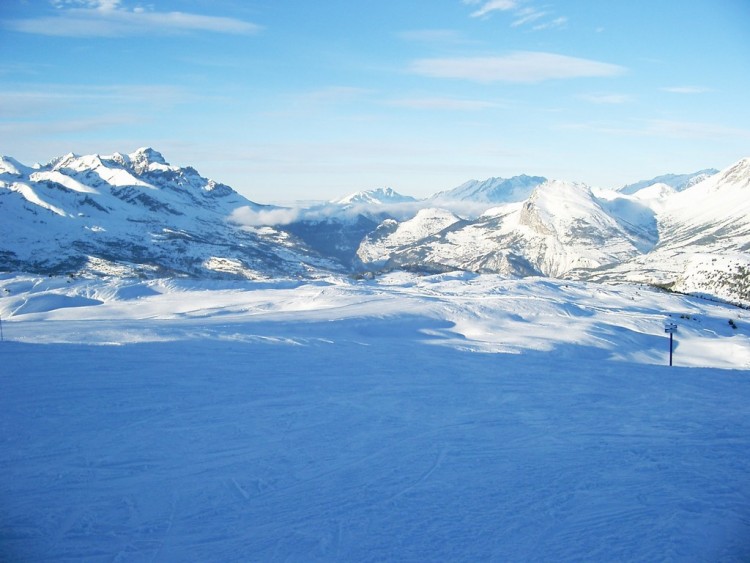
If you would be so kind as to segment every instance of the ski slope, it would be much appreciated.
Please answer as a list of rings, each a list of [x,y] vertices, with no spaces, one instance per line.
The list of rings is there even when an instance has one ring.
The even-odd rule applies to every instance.
[[[310,281],[236,282],[168,280],[79,280],[17,276],[0,277],[0,312],[3,329],[0,407],[0,560],[21,561],[479,561],[621,560],[742,561],[750,558],[750,347],[746,310],[642,288],[461,274],[422,277],[400,274],[362,283],[335,277]],[[678,323],[674,368],[666,367],[668,340],[662,329],[666,318]]]

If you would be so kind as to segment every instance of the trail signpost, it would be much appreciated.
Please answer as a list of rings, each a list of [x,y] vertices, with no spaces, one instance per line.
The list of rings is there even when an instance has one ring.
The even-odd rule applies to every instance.
[[[664,327],[665,333],[669,334],[670,345],[669,350],[669,366],[673,366],[673,334],[677,331],[677,326],[674,322],[666,321]]]

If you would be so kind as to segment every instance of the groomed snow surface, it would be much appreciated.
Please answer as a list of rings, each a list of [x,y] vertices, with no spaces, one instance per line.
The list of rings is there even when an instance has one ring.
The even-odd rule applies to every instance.
[[[2,318],[0,418],[0,561],[750,561],[750,327],[745,310],[645,288],[455,274],[420,278],[401,274],[362,283],[336,277],[314,281],[230,282],[79,280],[8,275],[0,279],[0,314]],[[673,369],[669,367],[665,319],[678,323]]]

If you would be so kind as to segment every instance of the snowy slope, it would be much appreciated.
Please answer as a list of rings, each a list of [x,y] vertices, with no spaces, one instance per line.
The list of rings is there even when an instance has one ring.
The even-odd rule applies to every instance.
[[[441,202],[462,201],[497,204],[521,202],[527,199],[536,187],[545,182],[546,178],[534,176],[520,175],[509,178],[493,177],[482,181],[478,180],[470,180],[455,188],[435,194],[431,199]]]
[[[243,229],[228,222],[228,217],[240,207],[262,209],[228,187],[202,177],[194,169],[170,166],[158,152],[144,147],[128,155],[117,153],[111,156],[67,154],[38,169],[25,167],[7,157],[0,160],[0,209],[4,218],[0,227],[0,270],[18,270],[65,273],[136,273],[147,275],[171,273],[176,275],[262,277],[281,274],[305,274],[315,269],[336,267],[334,263],[323,259],[287,234],[271,229]]]
[[[0,314],[8,340],[28,342],[113,344],[187,338],[218,338],[228,330],[241,340],[275,334],[275,324],[291,338],[298,323],[317,324],[311,332],[300,325],[301,333],[313,339],[324,338],[325,330],[317,323],[352,321],[363,330],[377,318],[390,318],[389,324],[420,317],[425,328],[423,336],[436,345],[489,353],[564,352],[568,347],[580,348],[575,354],[639,363],[664,364],[665,354],[663,323],[669,319],[679,323],[679,366],[750,369],[750,317],[746,311],[728,305],[672,294],[646,286],[605,284],[534,277],[519,279],[456,272],[425,277],[399,271],[365,283],[338,276],[309,280],[244,281],[230,280],[163,279],[141,280],[130,278],[78,279],[16,275],[0,276]],[[729,325],[730,318],[738,324],[738,330]]]
[[[387,220],[380,224],[377,229],[365,238],[359,246],[357,255],[361,261],[371,267],[382,267],[393,252],[402,247],[406,247],[431,236],[435,235],[462,219],[449,211],[441,209],[429,208],[420,210],[414,218],[400,223],[392,219]]]
[[[586,185],[557,181],[547,181],[536,188],[530,197],[522,204],[510,204],[490,210],[476,220],[457,223],[432,237],[433,233],[408,245],[391,250],[388,266],[436,271],[453,269],[503,273],[509,275],[536,275],[563,276],[576,269],[588,269],[619,262],[634,256],[652,244],[654,235],[647,222],[653,222],[653,215],[640,216],[630,213],[626,222],[624,206],[618,210],[613,202],[601,202]]]
[[[664,233],[662,237],[662,246],[684,247],[693,246],[697,243],[708,246],[715,244],[716,248],[739,250],[746,248],[750,242],[750,158],[746,158],[727,169],[676,195],[669,200],[669,204],[663,213]]]
[[[13,158],[12,157],[0,155],[0,175],[13,178],[14,177],[19,178],[30,174],[35,170],[22,164]]]
[[[370,190],[367,190],[354,193],[332,202],[332,203],[343,206],[358,205],[377,205],[412,202],[416,201],[413,197],[401,195],[391,188],[387,187]]]
[[[666,204],[677,191],[672,187],[666,184],[660,183],[656,183],[639,190],[632,195],[632,198],[642,203],[656,214],[663,212]]]
[[[459,274],[419,278],[398,273],[376,282],[356,283],[339,278],[312,281],[76,280],[22,276],[0,278],[0,303],[5,339],[1,346],[0,559],[14,561],[746,561],[750,556],[750,480],[750,348],[748,311],[644,288]],[[661,326],[667,317],[678,323],[674,368],[665,367],[668,341]]]
[[[252,203],[224,185],[202,178],[194,169],[173,167],[154,149],[144,148],[130,154],[63,156],[43,166],[28,167],[7,156],[0,159],[0,207],[4,219],[0,227],[0,271],[134,275],[186,275],[196,277],[258,277],[323,275],[327,272],[391,271],[400,269],[430,273],[458,270],[501,273],[512,276],[542,275],[567,278],[656,284],[679,291],[704,294],[749,306],[750,242],[750,159],[745,159],[721,172],[659,177],[631,194],[590,188],[582,184],[527,176],[473,181],[420,202],[387,188],[367,191],[303,210],[273,208]],[[270,227],[264,218],[281,218],[283,225]]]
[[[321,204],[317,204],[298,210],[296,219],[278,227],[303,241],[309,247],[323,255],[332,258],[351,270],[356,270],[359,265],[357,252],[361,242],[385,220],[404,220],[412,218],[422,205],[414,198],[402,195],[389,188],[380,188],[355,193],[340,199]]]
[[[649,180],[644,180],[623,186],[617,190],[624,194],[632,195],[641,190],[657,184],[665,184],[677,191],[682,191],[705,180],[718,173],[720,171],[712,168],[688,174],[667,174],[659,176]]]
[[[750,159],[744,159],[723,171],[694,184],[686,181],[680,191],[665,183],[650,184],[632,194],[591,188],[579,183],[548,181],[538,186],[524,202],[501,205],[474,219],[465,220],[394,244],[389,242],[402,227],[395,221],[386,221],[360,245],[359,255],[367,267],[386,270],[401,269],[428,272],[458,270],[501,273],[513,276],[542,275],[572,279],[627,281],[659,285],[681,292],[701,294],[743,304],[750,305],[750,167]]]
[[[721,172],[681,192],[661,200],[657,215],[659,234],[659,242],[652,251],[613,268],[596,279],[616,279],[659,284],[680,292],[699,293],[750,306],[750,201],[750,158],[746,158]]]

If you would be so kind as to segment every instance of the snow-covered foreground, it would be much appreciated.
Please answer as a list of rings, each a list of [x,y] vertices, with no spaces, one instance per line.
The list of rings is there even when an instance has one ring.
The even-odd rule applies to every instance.
[[[0,311],[3,329],[0,407],[0,560],[203,561],[637,560],[738,561],[750,559],[750,347],[746,311],[645,289],[461,274],[422,278],[400,275],[373,282],[328,281],[271,283],[91,281],[13,277],[0,278]],[[668,368],[664,318],[678,322],[674,368]]]

